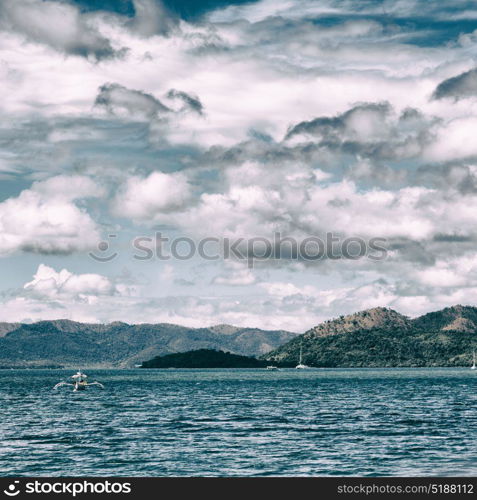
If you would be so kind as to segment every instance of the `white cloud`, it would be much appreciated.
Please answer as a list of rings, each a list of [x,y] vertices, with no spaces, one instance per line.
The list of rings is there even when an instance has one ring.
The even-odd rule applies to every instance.
[[[97,274],[80,274],[76,275],[63,268],[59,273],[54,269],[41,263],[32,280],[24,285],[24,290],[37,296],[51,299],[60,296],[75,296],[80,297],[102,295],[111,295],[114,291],[114,287],[110,280],[104,276]]]
[[[3,0],[0,9],[1,22],[0,26],[22,34],[32,41],[44,43],[64,52],[84,56],[92,55],[97,58],[110,57],[115,54],[109,42],[88,21],[87,16],[82,16],[77,8],[67,3],[52,1],[26,0],[19,1],[15,0]]]
[[[314,285],[302,285],[289,281],[272,281],[260,283],[258,289],[245,294],[206,296],[201,297],[170,295],[151,297],[141,294],[146,290],[139,288],[130,294],[130,287],[120,278],[113,279],[97,274],[75,274],[65,269],[58,271],[48,266],[40,265],[32,280],[24,285],[22,289],[8,294],[0,304],[0,313],[5,321],[31,321],[64,318],[88,322],[109,322],[117,320],[132,323],[174,323],[195,327],[200,327],[223,323],[268,329],[285,329],[302,332],[327,319],[377,306],[391,307],[406,315],[414,316],[458,303],[471,305],[477,301],[477,285],[463,289],[457,285],[447,289],[437,288],[430,293],[400,294],[398,283],[382,280],[372,281],[359,285],[318,288]]]
[[[77,275],[49,270],[50,276],[31,284],[2,311],[8,314],[55,317],[61,312],[79,318],[171,321],[200,324],[218,322],[310,326],[319,319],[374,305],[391,305],[407,313],[474,298],[473,242],[477,204],[474,157],[477,102],[468,90],[474,81],[464,77],[466,100],[431,99],[438,84],[475,67],[475,33],[456,33],[434,20],[458,18],[463,2],[425,3],[409,0],[377,2],[268,0],[220,9],[198,23],[178,21],[154,1],[135,0],[135,19],[106,13],[83,13],[70,3],[33,0],[5,0],[1,6],[0,78],[7,98],[0,103],[1,169],[8,183],[0,210],[0,253],[6,256],[18,251],[67,254],[88,250],[99,241],[99,221],[136,231],[135,224],[175,226],[189,236],[270,237],[277,231],[300,239],[330,231],[343,235],[390,238],[395,245],[388,261],[378,267],[367,263],[320,264],[324,273],[334,269],[342,278],[333,288],[317,289],[306,270],[286,278],[270,265],[269,287],[247,269],[231,267],[210,271],[203,287],[192,297],[126,297],[130,286],[83,272]],[[24,182],[51,177],[13,196],[17,175]],[[426,31],[418,24],[392,23],[393,16],[420,16]],[[218,286],[233,286],[234,297],[213,296]],[[174,287],[175,264],[162,280]],[[54,176],[65,169],[85,175]],[[336,23],[323,23],[321,16],[335,15]],[[293,126],[302,129],[283,140]],[[342,287],[351,275],[354,285]],[[468,290],[467,299],[458,287]]]
[[[417,271],[414,278],[423,285],[430,287],[450,288],[473,287],[477,287],[477,255],[473,254],[469,255],[464,255],[457,257],[439,258],[434,265],[425,269]]]
[[[113,209],[116,214],[135,220],[153,222],[153,221],[164,220],[165,215],[171,211],[178,210],[185,206],[190,197],[190,188],[186,177],[180,173],[168,174],[160,172],[153,172],[147,178],[135,177],[129,178],[126,184],[118,194],[113,205]]]
[[[85,209],[75,204],[75,200],[100,195],[101,191],[90,179],[79,176],[59,176],[42,182],[34,183],[30,189],[22,191],[18,197],[10,198],[0,204],[0,254],[6,255],[20,250],[43,254],[68,254],[93,248],[99,240],[99,231],[97,226]]]
[[[477,145],[475,139],[475,133],[477,129],[477,116],[473,115],[457,118],[445,124],[439,128],[433,142],[424,150],[423,157],[425,160],[441,162],[457,160],[477,156]]]
[[[421,187],[406,187],[396,190],[375,189],[363,191],[353,182],[346,180],[338,182],[319,182],[304,169],[303,176],[286,181],[286,175],[277,168],[271,181],[267,176],[268,166],[260,166],[262,178],[247,186],[250,179],[245,173],[251,170],[248,166],[233,169],[233,182],[221,194],[201,194],[198,204],[191,207],[184,206],[169,216],[169,220],[176,223],[189,235],[225,237],[252,237],[259,236],[272,238],[275,232],[279,232],[284,236],[294,236],[301,240],[311,235],[318,236],[330,231],[338,235],[389,238],[408,238],[415,241],[426,241],[441,233],[454,234],[458,228],[460,233],[469,235],[474,234],[473,213],[477,208],[477,196],[469,194],[464,200],[460,192],[454,191],[443,197],[440,190]],[[238,180],[243,172],[242,181]]]

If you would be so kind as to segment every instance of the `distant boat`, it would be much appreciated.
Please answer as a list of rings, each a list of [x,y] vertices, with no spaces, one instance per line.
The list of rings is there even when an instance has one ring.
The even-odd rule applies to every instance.
[[[80,371],[79,370],[76,374],[70,377],[74,381],[70,382],[66,382],[64,381],[57,384],[54,387],[55,390],[60,387],[68,385],[73,387],[73,391],[75,392],[84,390],[88,387],[93,385],[98,386],[104,390],[104,386],[98,382],[87,382],[88,376]]]
[[[477,369],[476,362],[476,357],[475,350],[473,350],[473,364],[471,368],[471,370],[475,370]]]
[[[279,368],[276,366],[271,365],[266,367],[266,370],[273,371],[279,371]]]
[[[302,343],[300,346],[300,352],[299,363],[296,367],[296,369],[308,369],[309,367],[307,365],[303,364],[302,359]]]

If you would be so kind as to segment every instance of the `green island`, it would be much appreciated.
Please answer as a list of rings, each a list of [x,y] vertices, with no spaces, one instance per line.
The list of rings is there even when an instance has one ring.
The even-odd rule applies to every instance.
[[[266,362],[253,357],[238,355],[214,349],[200,349],[191,351],[171,354],[163,356],[158,356],[148,361],[143,362],[140,368],[258,368],[266,366]]]

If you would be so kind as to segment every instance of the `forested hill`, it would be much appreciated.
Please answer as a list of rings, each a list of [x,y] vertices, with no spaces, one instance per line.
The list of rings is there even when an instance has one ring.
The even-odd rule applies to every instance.
[[[477,350],[477,308],[468,306],[454,306],[413,319],[408,318],[391,309],[376,308],[342,317],[320,324],[275,350],[263,356],[264,360],[286,366],[293,366],[298,363],[300,348],[302,349],[304,363],[310,366],[323,367],[413,367],[436,366],[471,366],[473,349]]]
[[[285,343],[297,334],[284,331],[267,331],[254,328],[242,328],[229,325],[221,325],[205,328],[192,328],[171,324],[142,324],[132,325],[120,322],[105,324],[92,324],[80,323],[66,320],[44,321],[32,324],[0,324],[0,367],[71,367],[75,368],[100,367],[132,367],[156,356],[179,352],[201,349],[220,349],[247,356],[259,356]]]

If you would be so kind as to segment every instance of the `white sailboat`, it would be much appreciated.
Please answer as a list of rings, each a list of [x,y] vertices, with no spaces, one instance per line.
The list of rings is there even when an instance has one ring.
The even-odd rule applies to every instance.
[[[475,370],[477,369],[476,362],[476,357],[475,350],[473,350],[473,364],[471,368],[471,370]]]
[[[302,359],[302,343],[300,346],[300,352],[299,363],[296,367],[296,369],[308,369],[309,367],[307,365],[303,364]]]

